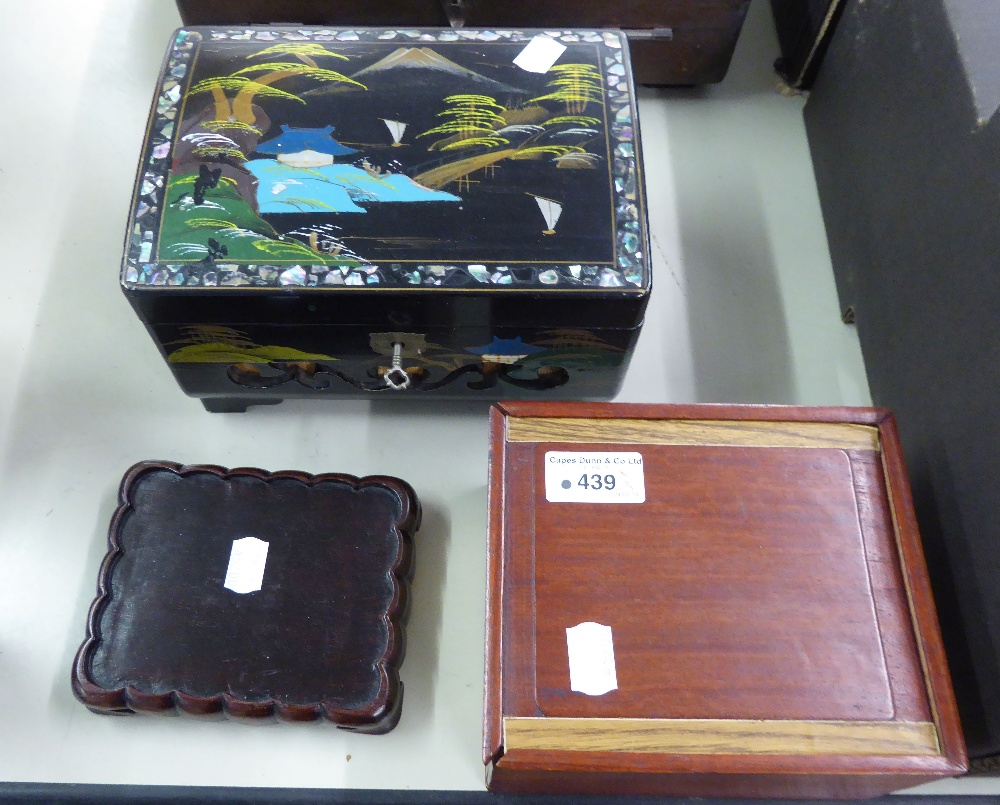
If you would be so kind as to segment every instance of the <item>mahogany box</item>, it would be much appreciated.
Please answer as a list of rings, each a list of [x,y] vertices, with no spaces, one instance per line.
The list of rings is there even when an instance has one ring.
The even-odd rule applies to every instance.
[[[506,0],[492,3],[485,0],[381,0],[377,3],[360,0],[339,0],[335,3],[304,0],[176,0],[184,25],[236,25],[278,23],[313,26],[438,26],[504,28],[562,28],[567,26],[626,29],[631,49],[632,63],[638,83],[657,85],[686,85],[719,82],[725,77],[749,4],[749,0],[628,0],[612,3],[595,0]]]
[[[965,771],[966,757],[893,417],[883,409],[502,402],[492,408],[484,752],[488,787],[499,792],[775,797],[869,797]]]
[[[233,411],[290,397],[341,398],[346,396],[608,398],[620,385],[639,332],[650,290],[646,218],[635,100],[625,38],[619,32],[257,28],[180,30],[171,42],[154,100],[131,209],[120,283],[185,392],[201,399],[210,411]]]
[[[400,718],[403,691],[399,671],[404,656],[409,580],[412,574],[412,534],[420,526],[420,506],[408,483],[386,476],[309,475],[299,472],[268,473],[258,469],[143,462],[132,467],[123,478],[84,641],[77,654],[72,673],[73,693],[93,712],[109,714],[175,714],[255,720],[311,721],[324,718],[348,730],[380,734],[393,728]]]

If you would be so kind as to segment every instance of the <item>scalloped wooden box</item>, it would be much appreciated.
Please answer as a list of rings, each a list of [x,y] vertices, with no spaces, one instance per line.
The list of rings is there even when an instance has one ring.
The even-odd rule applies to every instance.
[[[376,733],[392,730],[400,716],[403,690],[398,671],[404,656],[409,579],[412,574],[412,534],[419,526],[420,508],[412,489],[402,480],[384,476],[324,475],[145,462],[132,466],[121,483],[118,506],[109,528],[109,549],[99,574],[98,593],[88,615],[87,636],[75,659],[71,682],[76,697],[94,712],[113,714],[144,713],[303,721],[325,718],[346,729]],[[233,541],[250,536],[269,543],[261,587],[241,594],[225,587]]]
[[[886,410],[749,406],[659,406],[500,402],[492,411],[488,596],[484,758],[490,790],[502,792],[700,796],[867,797],[964,772],[966,756],[893,418]],[[551,502],[545,479],[547,452],[636,452],[643,456],[644,503]],[[567,629],[587,621],[610,627],[618,687],[596,696],[571,689]],[[552,486],[578,482],[578,470]]]

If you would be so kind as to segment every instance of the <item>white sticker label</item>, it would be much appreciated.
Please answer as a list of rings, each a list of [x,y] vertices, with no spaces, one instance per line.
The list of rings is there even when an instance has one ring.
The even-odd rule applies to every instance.
[[[618,688],[611,627],[594,622],[585,622],[573,627],[566,629],[571,690],[594,696],[602,695]]]
[[[525,71],[536,73],[544,73],[548,72],[565,50],[566,46],[546,36],[539,35],[534,37],[512,62]]]
[[[601,503],[645,503],[644,471],[642,455],[638,452],[583,452],[549,451],[545,455],[545,480],[546,500],[550,502]]]
[[[233,541],[224,587],[241,594],[257,591],[261,589],[268,551],[269,543],[263,541],[253,537],[247,537]]]

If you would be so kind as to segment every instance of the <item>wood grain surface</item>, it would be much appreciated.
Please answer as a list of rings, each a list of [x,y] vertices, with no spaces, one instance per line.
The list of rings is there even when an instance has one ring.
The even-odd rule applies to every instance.
[[[501,754],[503,738],[502,721],[503,707],[500,669],[503,661],[503,614],[502,595],[504,587],[504,558],[503,542],[506,531],[505,518],[506,496],[503,484],[492,481],[507,477],[506,460],[506,429],[504,412],[497,406],[491,406],[489,415],[490,429],[488,502],[487,587],[485,637],[483,739],[482,756],[484,764],[489,764]]]
[[[867,799],[894,789],[907,788],[927,781],[929,775],[947,773],[937,757],[919,756],[933,765],[913,768],[905,773],[898,768],[902,758],[889,758],[897,767],[890,771],[878,771],[877,759],[857,757],[855,766],[847,769],[779,768],[775,762],[779,756],[689,755],[667,772],[663,771],[662,762],[643,766],[630,762],[636,759],[661,757],[653,754],[587,753],[587,763],[571,762],[568,757],[577,757],[580,753],[555,751],[513,750],[487,769],[488,786],[491,791],[513,794],[589,795],[604,792],[622,796],[767,798],[788,799]],[[747,768],[746,758],[762,761],[770,770]],[[803,757],[804,762],[815,768],[817,757]]]
[[[965,770],[966,760],[891,412],[885,410],[767,406],[675,406],[503,402],[494,407],[492,421],[491,517],[484,750],[492,790],[513,792],[668,793],[679,795],[869,796]],[[551,502],[545,490],[545,454],[550,451],[642,453],[646,501],[640,504]],[[598,697],[571,690],[565,630],[587,620],[612,627],[618,688]]]
[[[935,725],[929,722],[815,721],[782,721],[723,719],[674,719],[504,718],[505,749],[537,749],[597,752],[621,752],[697,754],[826,755],[938,755],[940,751]]]
[[[883,408],[863,408],[838,406],[812,407],[791,405],[731,404],[670,404],[583,402],[553,401],[549,402],[505,400],[495,404],[507,419],[515,417],[606,420],[686,420],[776,422],[802,422],[843,423],[869,425],[879,428],[892,419],[892,412]]]
[[[799,422],[735,422],[704,420],[649,420],[645,419],[595,420],[580,418],[544,418],[512,417],[507,424],[508,440],[518,442],[573,443],[578,442],[624,444],[819,448],[826,447],[862,450],[879,450],[877,429],[870,426],[845,423]]]
[[[543,715],[573,717],[889,720],[896,713],[874,600],[849,455],[844,450],[653,445],[642,448],[647,498],[642,505],[549,503],[539,482],[533,502],[533,545],[523,543],[534,555],[535,700]],[[570,691],[565,629],[590,620],[612,628],[619,688],[601,697]],[[547,444],[533,446],[535,479],[543,476]],[[924,695],[919,709],[909,708],[905,715],[914,720],[931,720]],[[912,654],[907,676],[920,678],[920,664]],[[872,529],[871,539],[892,539],[883,529]],[[579,450],[599,450],[599,445],[579,444]]]

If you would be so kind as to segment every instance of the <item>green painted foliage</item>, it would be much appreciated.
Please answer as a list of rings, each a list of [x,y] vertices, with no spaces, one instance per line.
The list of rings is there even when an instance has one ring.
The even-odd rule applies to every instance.
[[[188,345],[174,351],[168,356],[171,363],[257,363],[266,364],[278,361],[334,361],[338,359],[322,354],[305,352],[289,347],[255,345],[251,347],[244,347],[224,342],[211,342]]]
[[[265,221],[261,218],[238,192],[235,181],[223,176],[216,187],[206,190],[203,204],[194,204],[194,186],[197,175],[192,173],[173,177],[168,182],[158,258],[162,262],[185,261],[198,262],[208,254],[210,238],[226,249],[225,255],[217,258],[220,262],[256,264],[278,262],[300,262],[309,264],[356,265],[359,261],[351,257],[319,254],[298,241],[283,238]]]

